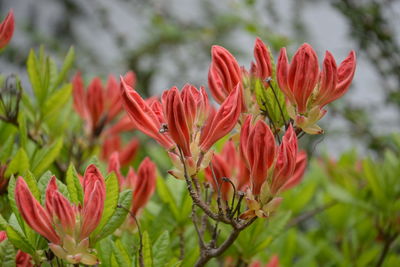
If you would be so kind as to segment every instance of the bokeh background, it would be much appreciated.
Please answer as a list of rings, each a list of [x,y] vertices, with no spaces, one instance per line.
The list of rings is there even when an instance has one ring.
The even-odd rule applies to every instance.
[[[309,137],[303,141],[310,152],[324,139],[318,150],[328,151],[332,157],[355,147],[362,153],[369,151],[379,153],[386,146],[386,136],[400,129],[400,21],[400,1],[384,0],[221,0],[217,1],[207,0],[112,0],[1,0],[0,5],[0,14],[3,18],[11,7],[15,10],[16,30],[7,52],[0,59],[0,71],[4,74],[16,73],[23,74],[27,56],[30,48],[38,48],[42,43],[53,57],[61,59],[70,46],[74,45],[77,57],[75,67],[88,79],[98,75],[105,79],[109,73],[120,75],[131,69],[136,72],[138,80],[137,90],[146,95],[155,94],[174,85],[181,86],[188,82],[198,85],[207,85],[207,73],[210,60],[210,47],[214,44],[223,45],[236,56],[240,64],[248,67],[252,58],[253,43],[257,35],[268,44],[276,56],[280,47],[286,46],[292,54],[302,42],[308,42],[316,49],[321,61],[326,50],[330,50],[339,63],[352,48],[357,52],[358,64],[354,83],[345,97],[329,107],[328,115],[320,122],[327,134],[323,136]],[[23,77],[23,87],[29,89],[28,79]]]

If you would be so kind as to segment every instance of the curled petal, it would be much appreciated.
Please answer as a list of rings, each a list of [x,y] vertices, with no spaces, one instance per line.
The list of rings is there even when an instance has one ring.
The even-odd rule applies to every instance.
[[[122,89],[122,99],[125,109],[128,113],[135,126],[141,131],[154,139],[167,149],[173,148],[174,144],[167,135],[160,133],[161,125],[157,116],[147,103],[141,98],[139,94],[124,81],[124,78],[121,77]]]
[[[286,97],[290,103],[295,104],[296,102],[294,95],[291,89],[288,84],[288,78],[289,66],[287,54],[285,48],[281,48],[278,60],[277,67],[277,79],[279,87]]]
[[[63,233],[72,234],[74,230],[75,226],[76,219],[75,214],[75,210],[74,208],[69,202],[61,193],[57,191],[54,194],[52,201],[53,210],[54,210],[53,216],[55,216],[58,218],[58,222],[61,224]]]
[[[281,144],[278,151],[277,156],[276,162],[274,167],[274,171],[271,183],[270,190],[273,194],[277,194],[283,186],[293,174],[296,165],[297,145],[297,138],[292,126],[290,125],[287,131],[284,136]]]
[[[264,80],[269,77],[272,76],[272,66],[270,57],[270,53],[268,49],[264,43],[263,44],[262,40],[257,37],[256,40],[254,48],[254,57],[256,61],[256,64],[254,64],[252,73],[254,75],[262,80]]]
[[[99,223],[101,219],[103,213],[104,207],[105,193],[105,189],[100,181],[96,180],[91,188],[86,188],[84,202],[82,213],[82,225],[80,235],[80,240],[81,240],[89,236],[95,229]]]
[[[296,158],[296,164],[295,169],[292,175],[287,181],[283,187],[282,190],[287,190],[291,188],[292,188],[300,183],[304,175],[306,169],[307,163],[307,155],[304,151],[300,151],[302,152],[299,152]]]
[[[224,101],[215,115],[210,114],[209,119],[203,129],[201,133],[200,140],[200,147],[203,152],[208,151],[214,143],[227,134],[234,128],[237,122],[241,112],[242,100],[242,92],[240,84],[238,84],[235,90],[231,92],[229,96]]]
[[[53,229],[51,217],[48,213],[33,196],[23,178],[19,177],[17,180],[15,194],[16,203],[19,211],[21,215],[27,224],[34,230],[46,238],[51,242],[55,244],[60,244],[60,239],[54,229]]]
[[[185,111],[184,105],[182,102],[178,89],[174,87],[169,90],[165,92],[165,97],[163,100],[163,104],[165,108],[165,116],[167,120],[168,130],[171,137],[182,151],[185,156],[191,156],[190,147],[190,134],[186,117],[188,115]]]
[[[245,153],[250,169],[252,184],[252,191],[254,195],[260,194],[261,189],[262,185],[266,179],[268,170],[274,162],[275,156],[275,141],[273,133],[265,122],[259,119],[254,126],[250,130],[247,142],[247,147]]]
[[[211,51],[212,57],[212,62],[209,70],[208,81],[211,92],[216,101],[220,104],[226,99],[231,92],[235,90],[237,84],[241,84],[241,71],[239,66],[236,60],[230,52],[224,48],[220,46],[213,46]]]
[[[332,101],[336,96],[336,88],[338,77],[337,72],[337,68],[335,60],[332,54],[327,50],[323,64],[323,69],[321,73],[321,79],[318,91],[316,95],[315,104],[322,107]]]
[[[317,96],[316,104],[318,104],[322,107],[327,104],[339,98],[344,95],[347,91],[353,79],[355,73],[356,65],[356,56],[354,51],[351,51],[348,56],[340,65],[335,71],[334,76],[335,82],[331,84],[331,86],[326,89],[321,86],[321,89],[325,89],[327,91],[321,96]],[[326,67],[324,62],[324,72],[326,68],[326,74],[330,71],[328,62]],[[333,56],[329,54],[329,61],[334,61]],[[326,59],[328,56],[329,52],[327,52]],[[335,66],[336,69],[336,63]]]
[[[47,186],[45,196],[45,205],[47,210],[51,217],[53,216],[54,212],[53,201],[54,195],[58,190],[58,188],[56,182],[56,178],[57,177],[53,176]]]

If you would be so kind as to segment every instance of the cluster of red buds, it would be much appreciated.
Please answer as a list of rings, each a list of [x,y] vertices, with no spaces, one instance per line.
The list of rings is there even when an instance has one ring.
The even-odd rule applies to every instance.
[[[267,217],[281,202],[280,193],[300,183],[306,167],[307,155],[298,149],[298,134],[302,132],[314,134],[323,132],[315,123],[326,113],[324,106],[342,96],[348,89],[354,75],[356,62],[354,51],[337,67],[333,56],[327,51],[323,64],[323,70],[319,71],[317,55],[309,44],[302,45],[295,54],[289,66],[285,49],[281,50],[276,72],[272,60],[271,53],[263,42],[257,37],[254,48],[255,61],[251,63],[250,71],[241,68],[232,54],[221,46],[212,46],[212,61],[208,76],[209,90],[220,107],[218,110],[212,107],[204,87],[198,89],[188,84],[180,91],[175,87],[165,91],[160,100],[153,98],[146,101],[127,83],[126,79],[121,78],[123,104],[136,128],[153,138],[167,150],[175,168],[169,172],[177,178],[192,178],[205,168],[207,179],[224,200],[231,197],[233,191],[245,191],[248,209],[241,216],[242,220],[256,217]],[[274,125],[274,121],[260,111],[255,90],[246,80],[257,79],[262,83],[264,90],[275,90],[270,81],[276,77],[277,83],[285,100],[278,104],[283,118],[284,134],[274,126],[273,132],[269,125]],[[231,132],[236,127],[240,132],[240,142],[228,141],[220,155],[214,154],[211,148],[216,142]]]
[[[15,192],[16,203],[19,211],[23,218],[30,227],[49,241],[49,247],[56,256],[72,264],[76,264],[80,263],[90,265],[98,264],[98,259],[94,254],[94,250],[90,247],[89,236],[95,230],[99,223],[104,209],[105,193],[105,184],[104,179],[100,172],[94,165],[90,165],[86,170],[82,180],[83,193],[84,193],[83,205],[76,205],[70,202],[58,189],[56,177],[54,175],[47,186],[45,200],[45,207],[34,197],[24,179],[20,176],[17,180]]]
[[[217,141],[229,133],[235,126],[241,112],[241,100],[242,102],[241,90],[239,86],[232,90],[225,100],[217,110],[210,105],[207,93],[204,88],[198,89],[192,85],[186,84],[181,92],[175,87],[165,91],[161,98],[161,103],[157,98],[147,102],[130,86],[129,86],[122,77],[122,97],[123,103],[136,128],[153,138],[167,150],[175,168],[169,172],[174,176],[181,179],[185,176],[185,169],[189,176],[195,176],[202,169],[208,166],[209,160],[211,156],[210,149]],[[183,158],[184,164],[181,163]]]

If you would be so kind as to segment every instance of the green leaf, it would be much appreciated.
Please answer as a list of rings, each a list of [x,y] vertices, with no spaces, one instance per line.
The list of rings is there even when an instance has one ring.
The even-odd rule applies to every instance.
[[[167,260],[167,256],[170,252],[170,240],[168,231],[164,231],[159,237],[152,247],[153,254],[153,258],[154,266],[161,266],[166,263],[164,262]]]
[[[68,168],[66,176],[66,183],[70,198],[73,203],[78,204],[80,203],[83,204],[83,190],[75,168],[73,164],[71,163]]]
[[[63,141],[62,137],[61,137],[50,146],[45,148],[40,151],[36,158],[35,163],[34,165],[33,163],[33,172],[35,176],[39,176],[40,175],[49,168],[49,167],[55,160],[58,156],[61,150],[63,145]]]
[[[377,171],[373,163],[370,159],[367,159],[363,161],[363,167],[365,176],[368,181],[369,184],[375,198],[381,201],[385,201],[386,198],[380,182],[381,179],[382,181],[382,175],[378,175]]]
[[[102,217],[99,224],[93,233],[92,236],[96,236],[104,227],[106,223],[110,220],[111,216],[115,213],[117,205],[118,205],[119,189],[118,179],[114,173],[112,173],[107,177],[105,182],[106,186],[106,197],[104,205],[104,209]]]
[[[22,231],[15,226],[16,225],[11,225],[11,224],[7,226],[6,230],[8,239],[14,244],[14,246],[23,251],[30,254],[34,254],[35,250],[28,240],[24,235]]]
[[[5,177],[9,177],[13,174],[17,174],[24,175],[27,170],[28,170],[30,166],[29,163],[29,159],[26,153],[23,148],[20,148],[14,157],[11,161],[5,173]]]
[[[11,176],[10,180],[9,178],[8,191],[8,197],[10,206],[12,210],[15,214],[19,214],[18,208],[17,208],[15,199],[15,195],[16,179],[15,180],[14,176]],[[21,224],[21,221],[20,222]]]
[[[6,239],[0,243],[0,248],[1,254],[0,252],[1,262],[1,266],[9,267],[13,267],[16,266],[16,251],[13,245],[10,241]]]
[[[44,104],[43,113],[43,119],[45,120],[52,116],[56,114],[63,108],[70,98],[72,90],[72,85],[70,84],[65,84],[61,89],[54,91],[50,97],[48,97]]]
[[[128,213],[130,209],[130,206],[132,202],[132,191],[130,190],[126,190],[122,192],[121,191],[119,198],[118,208],[116,209],[111,217],[104,226],[101,230],[98,235],[93,235],[95,241],[96,240],[97,241],[115,232],[115,230],[121,226],[121,225],[125,220]]]
[[[144,266],[149,267],[153,266],[152,255],[151,242],[148,234],[146,230],[142,235],[143,254],[143,256]]]
[[[56,81],[54,85],[54,88],[58,87],[66,78],[66,77],[74,62],[75,54],[74,48],[75,47],[71,46],[64,60],[64,62]]]
[[[0,230],[6,230],[6,229],[8,225],[7,221],[6,221],[2,215],[0,213]]]
[[[157,192],[163,202],[167,203],[171,211],[176,219],[179,220],[181,216],[174,198],[171,192],[165,182],[163,178],[159,177],[157,179]]]
[[[49,171],[46,171],[41,177],[38,182],[38,187],[41,193],[41,203],[44,204],[45,202],[45,193],[48,185],[51,179],[54,175]],[[61,180],[56,179],[56,182],[59,192],[69,200],[71,199],[70,196],[67,186],[60,181]]]
[[[35,53],[33,49],[31,49],[28,57],[27,64],[27,70],[28,74],[32,87],[34,93],[40,105],[41,104],[42,104],[44,99],[44,95],[45,91],[43,90],[41,78],[38,60]]]
[[[284,122],[289,118],[286,111],[285,98],[283,94],[279,89],[275,81],[273,79],[271,82],[273,89],[270,87],[266,88],[260,79],[256,79],[252,82],[254,83],[254,88],[256,96],[257,103],[259,104],[261,111],[268,115],[268,117],[272,119],[272,122],[275,127],[279,128],[284,125]],[[283,113],[283,118],[281,117]]]
[[[53,175],[50,171],[47,171],[39,178],[38,183],[38,187],[40,191],[42,196],[44,195],[48,184],[50,180]]]
[[[0,162],[2,162],[7,161],[9,157],[10,157],[13,150],[14,142],[14,134],[11,134],[7,139],[2,145],[2,147],[0,150]]]
[[[130,266],[131,264],[130,256],[129,255],[123,245],[121,241],[119,239],[112,243],[113,249],[113,251],[115,255],[116,261],[117,261],[119,266]]]

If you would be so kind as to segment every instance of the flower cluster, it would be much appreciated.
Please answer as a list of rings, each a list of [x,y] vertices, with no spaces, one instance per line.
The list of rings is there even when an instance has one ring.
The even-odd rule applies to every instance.
[[[57,257],[61,258],[72,264],[82,263],[89,265],[97,264],[98,260],[90,247],[89,236],[95,230],[99,223],[104,209],[105,193],[105,185],[104,180],[100,172],[94,165],[90,165],[86,170],[82,180],[82,184],[84,195],[83,206],[72,204],[58,189],[56,177],[52,177],[46,189],[45,207],[33,196],[25,180],[21,176],[17,180],[15,195],[16,203],[20,213],[30,227],[49,241],[49,247]]]
[[[168,150],[171,159],[176,169],[169,172],[177,178],[183,178],[184,174],[184,169],[186,169],[189,176],[196,175],[199,170],[207,166],[210,155],[209,151],[212,145],[221,138],[228,134],[235,127],[241,111],[241,103],[242,99],[240,87],[238,86],[230,92],[228,96],[217,110],[209,104],[208,96],[204,88],[198,89],[191,85],[187,85],[180,91],[175,87],[165,91],[161,98],[161,103],[157,98],[147,102],[130,86],[122,78],[122,84],[123,90],[122,95],[123,103],[135,126],[140,130],[155,140]],[[181,163],[181,157],[183,157],[185,162],[183,167]]]

